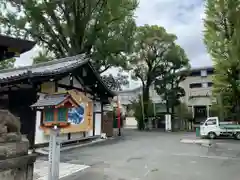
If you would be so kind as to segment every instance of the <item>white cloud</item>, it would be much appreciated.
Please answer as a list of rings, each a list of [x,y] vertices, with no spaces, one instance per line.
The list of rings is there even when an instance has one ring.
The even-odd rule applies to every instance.
[[[147,24],[163,26],[168,32],[176,34],[178,37],[178,42],[185,50],[190,60],[193,67],[200,66],[207,66],[212,64],[212,63],[208,55],[207,55],[205,47],[203,43],[203,33],[202,35],[203,28],[203,24],[202,19],[204,16],[204,7],[203,0],[151,0],[151,4],[149,0],[140,0],[140,4],[136,14],[137,16],[136,20],[138,25],[142,25]]]

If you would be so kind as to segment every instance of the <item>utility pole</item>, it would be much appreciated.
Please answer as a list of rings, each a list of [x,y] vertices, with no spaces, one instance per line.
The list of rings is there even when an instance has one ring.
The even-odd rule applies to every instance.
[[[144,108],[143,95],[143,89],[142,91],[142,95],[140,96],[141,98],[141,103],[142,109],[141,107],[142,112],[143,124],[145,123],[145,117],[144,112]]]

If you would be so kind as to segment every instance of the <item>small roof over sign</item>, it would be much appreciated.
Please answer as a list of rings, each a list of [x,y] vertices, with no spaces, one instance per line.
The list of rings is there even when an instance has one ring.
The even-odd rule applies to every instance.
[[[78,105],[72,98],[69,94],[66,93],[62,94],[57,94],[45,95],[43,99],[39,99],[37,102],[30,106],[33,107],[41,107],[54,106],[58,106],[67,101],[70,99],[71,99],[71,102],[74,102],[74,105]]]

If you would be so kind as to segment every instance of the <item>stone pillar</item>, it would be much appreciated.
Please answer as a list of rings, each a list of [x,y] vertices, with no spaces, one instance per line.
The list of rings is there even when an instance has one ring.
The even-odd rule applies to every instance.
[[[36,155],[33,154],[29,155],[28,152],[29,147],[29,143],[26,137],[22,137],[20,130],[21,125],[19,119],[17,118],[7,110],[0,110],[0,180],[33,180],[33,175],[34,163],[36,159]]]
[[[210,115],[210,108],[208,104],[207,107],[207,119]]]
[[[192,117],[193,119],[195,115],[194,112],[194,106],[192,106]]]
[[[33,175],[34,163],[36,159],[36,155],[32,154],[28,156],[28,151],[29,143],[27,139],[24,139],[18,142],[14,142],[0,143],[0,179],[3,180],[33,180]]]

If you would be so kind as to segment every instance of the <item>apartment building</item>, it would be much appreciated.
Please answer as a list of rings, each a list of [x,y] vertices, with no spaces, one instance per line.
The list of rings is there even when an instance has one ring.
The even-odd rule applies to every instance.
[[[212,104],[213,100],[212,95],[212,88],[213,82],[212,84],[213,67],[204,67],[200,68],[193,68],[188,76],[185,80],[180,83],[180,86],[185,89],[186,96],[185,94],[185,96],[181,98],[181,101],[185,103],[189,108],[192,112],[192,114],[196,121],[198,122],[205,118],[209,116],[209,109]],[[126,106],[132,103],[130,102],[138,97],[138,95],[142,93],[142,89],[143,88],[139,87],[134,89],[119,92],[119,99],[121,103],[121,104]],[[153,86],[150,89],[150,96],[154,103],[159,104],[163,104],[164,102],[160,96],[156,93]],[[163,106],[161,106],[161,110],[159,109],[157,110],[162,111],[163,111]]]
[[[191,110],[196,122],[200,121],[204,118],[209,116],[209,110],[211,105],[214,100],[212,97],[212,84],[213,86],[212,80],[212,76],[214,72],[214,71],[213,67],[204,67],[200,68],[196,68],[192,69],[189,75],[185,80],[181,82],[180,86],[185,90],[186,95],[181,99]]]

